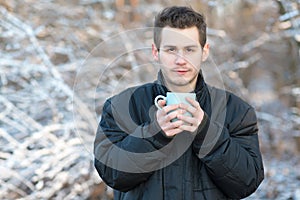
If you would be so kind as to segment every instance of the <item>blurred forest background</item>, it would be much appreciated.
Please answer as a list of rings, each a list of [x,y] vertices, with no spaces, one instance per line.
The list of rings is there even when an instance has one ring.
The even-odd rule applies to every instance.
[[[92,0],[0,0],[0,199],[111,199],[113,191],[104,184],[95,172],[93,165],[92,146],[103,103],[106,98],[127,87],[156,79],[157,69],[151,57],[152,30],[153,16],[165,6],[176,5],[189,5],[206,15],[208,26],[208,38],[211,45],[211,54],[203,69],[209,83],[232,91],[248,101],[257,109],[260,130],[259,134],[265,167],[265,179],[256,193],[246,199],[300,199],[300,62],[299,58],[300,34],[300,0],[185,0],[164,1],[154,0],[130,0],[126,1]]]

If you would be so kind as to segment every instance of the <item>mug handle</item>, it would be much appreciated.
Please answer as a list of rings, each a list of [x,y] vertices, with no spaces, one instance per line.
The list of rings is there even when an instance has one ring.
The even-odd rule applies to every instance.
[[[166,100],[166,97],[162,95],[159,95],[155,97],[154,102],[155,106],[159,109],[161,110],[163,108],[159,106],[158,101],[159,100],[161,99]]]

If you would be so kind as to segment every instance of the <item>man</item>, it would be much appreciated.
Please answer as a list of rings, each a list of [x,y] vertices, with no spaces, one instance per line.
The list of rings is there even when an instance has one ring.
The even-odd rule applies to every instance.
[[[233,94],[210,86],[205,83],[201,70],[201,63],[206,60],[209,54],[209,45],[206,41],[206,25],[202,15],[187,7],[175,7],[165,9],[155,17],[154,40],[152,47],[153,58],[161,65],[157,81],[136,87],[128,89],[106,101],[103,110],[94,145],[95,166],[102,179],[114,189],[114,198],[120,200],[165,200],[184,199],[188,200],[199,199],[239,199],[247,197],[256,190],[264,177],[263,164],[259,147],[257,121],[254,109],[248,104]],[[196,93],[196,100],[188,99],[189,104],[166,105],[166,101],[161,99],[158,103],[163,109],[157,109],[154,105],[153,101],[157,95],[166,95],[167,92]],[[185,116],[184,112],[190,112],[193,116]]]

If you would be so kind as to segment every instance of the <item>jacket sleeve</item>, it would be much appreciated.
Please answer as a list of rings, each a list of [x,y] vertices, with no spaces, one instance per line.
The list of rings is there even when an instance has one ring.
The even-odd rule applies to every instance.
[[[161,148],[165,145],[170,142],[170,138],[165,137],[160,131],[159,126],[154,119],[152,123],[147,123],[131,127],[127,126],[125,118],[131,116],[114,116],[117,114],[112,112],[113,106],[110,100],[107,100],[104,105],[101,120],[98,127],[94,144],[95,167],[100,176],[106,184],[115,189],[124,192],[132,189],[141,183],[145,181],[152,175],[153,171],[159,167],[160,163],[159,161],[164,159],[167,155],[157,150]],[[143,137],[143,135],[149,135],[149,133],[153,133],[153,137]],[[150,153],[155,151],[155,155]]]
[[[250,107],[243,109],[237,113],[231,113],[235,116],[229,124],[224,126],[220,122],[214,121],[206,114],[193,143],[193,149],[195,152],[205,165],[209,175],[214,182],[229,198],[238,199],[246,197],[254,192],[262,181],[264,177],[264,172],[261,154],[259,147],[257,121],[254,109]]]

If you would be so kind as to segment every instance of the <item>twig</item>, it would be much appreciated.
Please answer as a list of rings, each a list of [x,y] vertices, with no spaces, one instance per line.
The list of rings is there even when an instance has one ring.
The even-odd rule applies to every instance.
[[[19,130],[23,132],[23,131],[27,132],[26,131],[19,123],[24,125],[22,126],[29,128],[27,129],[32,130],[33,127],[35,130],[39,130],[42,129],[42,125],[41,125],[25,113],[16,107],[14,105],[1,95],[0,96],[0,102],[2,102],[6,107],[10,108],[10,113],[15,118],[20,119],[18,123],[9,119],[6,117],[2,115],[0,115],[1,118],[2,116],[2,120],[0,117],[0,121],[1,120],[8,122],[6,123],[13,124],[13,126],[19,127]]]
[[[8,188],[8,190],[3,190],[5,191],[9,191],[10,190],[14,192],[15,192],[21,196],[25,197],[27,195],[25,191],[22,190],[18,187],[10,183],[5,182],[0,179],[0,182],[1,186],[6,187],[4,188]],[[0,192],[0,196],[2,199],[6,199],[8,197],[4,195],[8,195],[7,194],[8,192],[5,194],[6,193],[2,194],[4,193],[1,194]]]
[[[53,77],[56,81],[56,87],[60,88],[70,99],[73,99],[73,101],[79,109],[78,110],[79,112],[86,121],[91,124],[92,128],[97,126],[97,122],[94,117],[92,113],[90,112],[88,108],[74,93],[64,82],[61,75],[60,74],[55,68],[50,59],[44,51],[42,47],[40,45],[36,37],[34,32],[31,27],[24,23],[20,20],[9,13],[4,9],[0,7],[0,15],[1,15],[7,20],[22,31],[25,32],[35,49],[44,64],[48,69]]]
[[[9,143],[9,144],[15,146],[13,147],[11,148],[15,148],[21,145],[20,144],[20,143],[6,132],[6,131],[1,128],[0,129],[0,136],[1,136],[6,139]]]
[[[1,172],[0,177],[2,178],[3,176],[7,177],[7,176],[11,177],[15,177],[26,185],[29,189],[33,191],[35,190],[35,186],[30,182],[24,178],[18,173],[11,169],[1,166],[0,165],[0,170]]]
[[[260,37],[255,40],[248,43],[241,48],[240,52],[242,55],[245,54],[250,51],[256,48],[257,48],[265,43],[271,39],[270,35],[266,33],[263,33]]]

